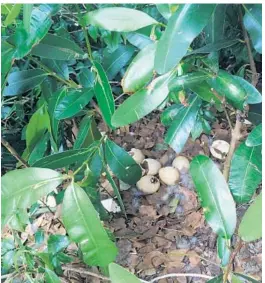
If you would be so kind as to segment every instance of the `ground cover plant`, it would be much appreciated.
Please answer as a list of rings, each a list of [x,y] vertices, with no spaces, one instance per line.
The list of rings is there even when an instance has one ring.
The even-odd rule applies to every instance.
[[[1,4],[1,22],[2,152],[1,208],[2,230],[2,280],[9,282],[92,282],[110,281],[116,283],[157,282],[260,282],[262,180],[261,69],[262,37],[261,4],[5,4]],[[251,269],[245,262],[253,262],[258,269]]]

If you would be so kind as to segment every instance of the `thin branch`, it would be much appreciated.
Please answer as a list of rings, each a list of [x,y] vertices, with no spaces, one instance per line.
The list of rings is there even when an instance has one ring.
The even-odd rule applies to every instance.
[[[5,147],[11,154],[13,156],[26,167],[29,167],[28,163],[23,159],[11,145],[3,138],[2,137],[1,142]]]
[[[243,18],[242,7],[240,7],[239,10],[239,15],[241,23],[244,39],[247,49],[250,65],[250,66],[252,73],[252,84],[255,88],[258,82],[258,74],[256,68],[254,59],[252,53],[251,49],[250,40],[248,34],[246,30],[243,22]]]
[[[110,281],[111,280],[107,277],[103,276],[99,274],[94,273],[86,270],[82,268],[77,268],[65,266],[63,266],[62,269],[66,271],[70,271],[75,272],[82,274],[83,274],[95,277],[106,281]]]
[[[207,275],[191,273],[171,273],[173,274],[168,274],[161,276],[155,278],[150,281],[150,283],[152,283],[161,279],[169,278],[174,277],[197,277],[207,279],[212,279],[213,277]]]

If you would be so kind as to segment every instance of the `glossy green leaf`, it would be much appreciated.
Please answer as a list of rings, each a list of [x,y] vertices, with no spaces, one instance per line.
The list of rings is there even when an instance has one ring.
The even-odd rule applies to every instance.
[[[252,277],[248,275],[243,274],[234,272],[235,275],[242,278],[243,279],[247,280],[248,282],[255,283],[259,283],[261,282]]]
[[[180,76],[174,78],[170,80],[169,87],[170,91],[178,91],[183,90],[187,88],[189,88],[193,86],[199,85],[204,81],[209,78],[209,75],[203,72],[197,71],[199,72],[194,72],[190,73]]]
[[[134,275],[128,271],[126,269],[115,263],[110,263],[109,266],[109,271],[110,279],[112,283],[140,283],[141,281]]]
[[[220,258],[221,262],[221,264],[223,267],[228,265],[230,257],[231,251],[230,252],[231,246],[231,244],[229,239],[226,239],[221,236],[218,236],[217,241],[217,245],[218,257]]]
[[[174,12],[176,12],[179,7],[179,5],[177,4],[156,4],[156,6],[160,14],[167,20],[171,17]]]
[[[247,138],[246,143],[246,145],[250,147],[257,146],[262,144],[262,124],[260,124],[254,128]]]
[[[246,5],[244,4],[243,6],[245,10],[245,14],[243,20],[244,25],[246,28],[250,36],[252,43],[254,47],[257,52],[262,53],[262,5],[260,4],[252,4]]]
[[[234,153],[231,163],[229,181],[229,186],[234,198],[237,203],[245,203],[251,200],[252,197],[262,178],[262,163],[261,146],[250,147],[243,143],[238,146],[238,147]]]
[[[145,88],[138,91],[123,102],[119,107],[114,113],[112,119],[112,125],[116,127],[124,126],[137,121],[151,112],[155,109],[167,98],[169,91],[168,87],[168,83],[173,74],[169,73],[155,79]]]
[[[141,178],[142,174],[141,168],[128,153],[122,148],[110,140],[108,138],[105,143],[105,151],[106,161],[109,166],[111,170],[119,179],[128,184],[134,184]]]
[[[132,57],[135,51],[134,47],[129,45],[123,46],[125,45],[121,45],[112,53],[108,53],[104,54],[103,65],[103,67],[105,70],[109,80],[110,80],[114,79],[116,75],[120,72],[123,67],[126,66]]]
[[[41,69],[34,69],[30,70],[20,71],[14,72],[9,74],[8,79],[7,77],[8,86],[5,87],[3,94],[3,96],[12,96],[20,94],[22,94],[27,91],[32,89],[41,83],[45,78],[48,74],[46,72]]]
[[[62,213],[63,222],[69,235],[71,240],[79,244],[83,255],[83,259],[86,264],[94,266],[105,266],[114,261],[117,254],[117,249],[114,243],[109,238],[101,223],[97,213],[86,193],[76,184],[71,183],[66,191],[63,202]]]
[[[254,241],[261,238],[262,236],[262,194],[259,194],[254,201],[250,206],[244,215],[241,222],[239,226],[238,234],[243,240],[247,242]]]
[[[230,239],[234,232],[236,227],[236,213],[235,204],[224,177],[218,168],[211,159],[203,155],[199,155],[192,159],[191,163],[190,172],[198,194],[199,198],[201,202],[201,206],[203,207],[206,220],[216,234],[226,239]]]
[[[89,12],[84,16],[83,20],[87,26],[89,24],[111,31],[124,32],[128,32],[137,30],[146,26],[152,25],[157,23],[157,21],[144,12],[138,10],[121,7],[111,7],[107,8],[102,8]]]
[[[148,83],[151,79],[153,75],[154,67],[154,63],[156,44],[152,43],[143,48],[132,61],[128,68],[127,69],[122,80],[122,84],[123,92],[127,93],[131,93],[135,92],[140,89]]]
[[[35,47],[31,50],[31,54],[41,57],[41,58],[45,58],[57,60],[83,59],[87,58],[87,54],[73,41],[71,41],[63,37],[58,36],[53,34],[47,34],[41,41],[38,45],[34,46]]]
[[[79,90],[77,89],[67,92],[66,94],[59,102],[56,106],[54,110],[54,117],[59,120],[66,119],[71,117],[78,113],[81,110],[87,105],[94,95],[94,90],[92,89],[83,89]]]
[[[33,7],[33,4],[23,4],[23,25],[25,29],[29,34],[30,31],[30,25],[31,15]]]
[[[13,22],[19,14],[22,6],[22,4],[14,4],[7,16],[4,22],[4,25],[8,26],[9,25],[13,23]]]
[[[114,99],[113,97],[111,88],[106,74],[104,70],[101,65],[97,62],[94,62],[94,64],[96,75],[96,83],[94,87],[95,95],[104,119],[108,125],[108,126],[112,127],[111,120],[111,118],[114,112],[115,108]]]
[[[183,108],[175,117],[173,122],[172,123],[165,136],[165,142],[169,144],[175,151],[176,153],[180,153],[182,150],[186,142],[195,123],[197,116],[197,115],[201,102],[200,98],[197,95],[190,103],[188,106]]]
[[[51,270],[47,268],[45,270],[45,282],[50,283],[59,283],[61,282],[59,278],[54,271]]]
[[[183,104],[175,104],[173,105],[172,105],[166,109],[165,110],[161,115],[161,121],[165,126],[169,126],[172,122],[185,107]]]
[[[242,110],[243,110],[243,104],[246,99],[247,95],[246,91],[245,90],[237,80],[230,74],[225,71],[221,70],[220,69],[217,76],[212,78],[208,80],[207,81],[211,87],[215,89],[217,91],[218,95],[224,96],[230,101],[234,104],[234,106]]]
[[[38,200],[49,193],[59,185],[60,185],[65,177],[58,172],[48,169],[36,168],[31,168],[10,171],[2,177],[2,192],[1,196],[2,210],[2,221],[6,224],[10,219],[17,209],[25,209],[29,207]]]
[[[262,101],[262,97],[260,93],[254,86],[244,79],[238,76],[233,76],[237,81],[244,89],[247,94],[247,96],[246,100],[247,104],[254,104],[261,103]]]
[[[42,106],[32,115],[26,129],[26,141],[27,147],[29,150],[31,152],[35,146],[43,136],[46,130],[47,131],[48,130],[50,126],[50,122],[48,113],[45,106]]]
[[[98,142],[94,142],[90,147],[86,148],[69,150],[51,155],[48,156],[41,159],[37,161],[32,165],[35,167],[48,168],[53,169],[62,168],[72,164],[77,163],[79,164],[90,158],[98,147]]]
[[[180,61],[186,53],[188,48],[193,40],[202,30],[207,23],[211,15],[215,8],[216,4],[184,4],[186,5],[181,5],[169,20],[167,27],[161,38],[158,42],[155,57],[155,69],[159,74],[163,74],[169,71],[175,67]]]

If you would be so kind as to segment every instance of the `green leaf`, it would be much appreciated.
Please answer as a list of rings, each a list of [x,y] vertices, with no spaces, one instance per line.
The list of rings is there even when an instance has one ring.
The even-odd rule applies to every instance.
[[[260,124],[254,128],[247,138],[246,143],[246,145],[250,147],[257,146],[262,144],[262,124]]]
[[[247,5],[243,4],[243,6],[245,10],[245,14],[243,20],[244,25],[246,28],[250,36],[252,44],[257,52],[262,53],[262,5],[260,4],[251,4]]]
[[[262,97],[260,93],[254,86],[244,79],[240,77],[236,76],[233,76],[236,80],[244,89],[247,94],[246,103],[249,104],[254,104],[261,103],[262,101]]]
[[[230,239],[226,239],[221,236],[218,236],[217,241],[217,246],[218,256],[221,260],[221,265],[224,267],[228,265],[230,257],[231,251],[230,253],[231,246]]]
[[[19,71],[9,74],[8,79],[7,77],[8,86],[4,88],[3,96],[14,96],[20,94],[22,94],[27,91],[32,89],[38,85],[42,83],[42,82],[48,74],[44,71],[41,69],[30,69],[32,70]]]
[[[114,244],[109,238],[100,221],[98,215],[86,193],[76,184],[72,183],[66,190],[63,202],[62,213],[63,222],[69,235],[71,240],[80,244],[80,248],[83,253],[83,259],[86,264],[93,266],[105,266],[114,261],[117,254],[117,249]]]
[[[60,120],[69,118],[75,115],[87,105],[94,95],[94,90],[92,89],[83,89],[79,90],[78,89],[67,92],[66,93],[66,94],[59,102],[56,106],[54,110],[54,118]]]
[[[253,194],[261,181],[262,177],[262,163],[261,146],[250,147],[243,143],[238,146],[238,147],[234,153],[231,163],[229,181],[229,186],[234,198],[237,203],[245,203],[251,200]]]
[[[243,240],[247,242],[254,241],[261,238],[262,236],[262,194],[259,194],[254,201],[250,206],[244,215],[241,222],[239,226],[238,234]]]
[[[213,77],[207,81],[211,87],[215,89],[217,91],[218,95],[225,96],[235,107],[240,109],[243,110],[243,104],[246,99],[247,95],[244,88],[241,85],[233,76],[225,71],[221,70],[219,70],[217,77]]]
[[[171,125],[166,134],[165,138],[165,142],[169,144],[175,151],[175,152],[180,153],[182,150],[186,142],[195,123],[197,115],[201,102],[200,98],[197,95],[190,103],[187,107],[185,107],[175,116],[174,120],[171,124]]]
[[[8,14],[4,22],[4,25],[8,26],[9,25],[13,23],[13,22],[19,14],[21,9],[22,4],[14,4],[12,8]]]
[[[113,97],[111,88],[106,74],[104,70],[101,65],[97,62],[94,62],[94,65],[96,73],[96,83],[94,87],[95,95],[104,119],[108,125],[112,128],[111,119],[115,109],[114,99]]]
[[[128,184],[134,184],[141,178],[142,174],[141,168],[127,152],[109,139],[107,139],[105,143],[105,152],[106,160],[111,170],[119,179]]]
[[[124,126],[137,121],[151,112],[159,106],[167,97],[169,92],[168,85],[169,80],[171,79],[172,73],[168,73],[159,77],[154,80],[145,88],[138,91],[122,103],[119,107],[114,113],[112,117],[112,125],[116,127]]]
[[[183,104],[174,104],[167,108],[161,115],[161,121],[165,126],[169,126],[172,122],[185,107]]]
[[[10,218],[15,213],[17,209],[25,209],[29,207],[38,200],[49,193],[62,183],[65,177],[58,172],[49,169],[35,168],[27,168],[25,169],[15,170],[7,172],[2,178],[2,196],[1,200],[2,206],[2,219],[5,224]]]
[[[31,50],[31,54],[38,56],[42,58],[45,58],[57,60],[66,60],[79,59],[83,59],[87,58],[87,54],[73,41],[67,39],[53,34],[47,34],[41,41],[38,45],[34,46],[35,47]]]
[[[234,272],[235,275],[242,278],[247,280],[249,282],[255,283],[259,283],[261,282],[257,280],[252,277],[251,277],[248,275],[243,274]]]
[[[155,69],[159,74],[163,74],[169,71],[175,67],[180,61],[186,53],[188,48],[193,40],[202,30],[207,23],[211,15],[215,8],[216,4],[186,4],[179,7],[174,15],[169,19],[167,27],[160,40],[158,41],[155,58]]]
[[[109,266],[109,271],[110,279],[112,283],[140,283],[141,281],[134,275],[128,271],[126,269],[115,263],[110,263]]]
[[[127,69],[122,80],[121,85],[122,83],[123,92],[127,93],[131,93],[135,92],[147,84],[151,79],[153,75],[154,67],[154,60],[155,54],[156,44],[149,44],[141,50],[133,60]]]
[[[48,113],[45,106],[42,106],[32,115],[26,129],[26,141],[27,147],[29,150],[31,152],[35,146],[43,136],[45,132],[50,126],[50,122]]]
[[[129,45],[123,46],[125,45],[121,45],[112,53],[108,53],[104,54],[103,64],[103,68],[105,69],[109,80],[110,80],[114,79],[116,75],[120,72],[123,67],[127,65],[133,55],[135,51],[134,47]]]
[[[236,227],[236,213],[235,204],[232,197],[227,184],[222,174],[218,168],[211,159],[203,155],[198,155],[193,159],[191,163],[190,172],[203,208],[206,220],[216,234],[226,239],[230,239],[234,232]]]
[[[146,26],[152,25],[157,23],[157,21],[145,13],[138,10],[121,7],[112,7],[108,8],[103,8],[99,9],[89,12],[82,18],[86,25],[90,24],[110,31],[124,32],[128,32],[137,30]]]
[[[87,147],[95,141],[100,139],[101,137],[101,135],[97,128],[94,118],[93,118],[90,116],[86,116],[81,120],[78,133],[76,140],[74,144],[74,149],[77,149]]]
[[[30,30],[30,23],[31,15],[33,7],[33,4],[23,4],[23,24],[25,29],[29,34]]]
[[[204,81],[209,78],[209,75],[203,72],[197,71],[199,72],[194,72],[190,73],[180,76],[174,78],[170,81],[169,86],[170,91],[178,91],[183,90],[187,88],[189,88],[193,86],[199,85]]]
[[[48,168],[53,169],[62,168],[72,164],[77,163],[79,164],[84,161],[90,158],[93,154],[97,148],[99,144],[100,143],[96,142],[87,148],[79,149],[68,150],[64,152],[57,153],[43,158],[37,161],[32,165],[35,167]]]
[[[45,268],[45,282],[50,283],[60,283],[61,281],[54,271],[51,270],[47,268]]]

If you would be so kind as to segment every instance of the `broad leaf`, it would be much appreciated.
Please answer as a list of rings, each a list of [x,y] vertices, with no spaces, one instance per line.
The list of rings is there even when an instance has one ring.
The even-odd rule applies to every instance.
[[[119,107],[114,113],[112,119],[112,125],[116,127],[124,126],[137,121],[151,112],[155,109],[167,98],[169,91],[168,87],[168,83],[173,74],[169,73],[154,79],[151,84],[150,84],[145,88],[138,91],[122,103]]]
[[[60,283],[61,281],[54,271],[51,270],[47,268],[45,270],[45,282],[50,283]]]
[[[173,122],[172,122],[170,127],[167,132],[165,138],[165,142],[169,144],[175,151],[176,153],[180,153],[182,150],[186,142],[195,123],[197,115],[201,101],[200,99],[197,95],[190,103],[187,107],[183,108],[175,117]]]
[[[128,184],[134,184],[141,178],[142,174],[141,168],[127,152],[109,139],[107,139],[105,143],[105,151],[106,161],[108,164],[111,170],[119,179]]]
[[[147,84],[151,79],[153,75],[154,67],[154,63],[156,44],[152,43],[143,48],[132,61],[128,68],[127,69],[121,83],[122,84],[123,92],[127,93],[131,93],[135,92]]]
[[[216,234],[226,239],[230,239],[234,232],[236,227],[236,213],[235,204],[232,197],[227,184],[222,174],[218,168],[211,159],[203,155],[198,155],[192,160],[190,170],[191,175],[194,183],[203,208],[206,220]]]
[[[225,96],[235,107],[240,109],[243,110],[243,104],[247,97],[247,94],[245,90],[237,80],[230,74],[225,71],[221,70],[220,69],[217,76],[215,76],[208,80],[207,81],[211,87],[215,89],[220,96]]]
[[[230,257],[231,251],[230,253],[231,246],[230,239],[226,239],[221,236],[218,236],[217,241],[217,245],[218,257],[220,258],[221,262],[221,264],[223,267],[228,265]]]
[[[53,169],[62,168],[72,164],[77,163],[79,164],[90,158],[98,147],[99,145],[97,141],[87,148],[79,149],[68,150],[64,152],[57,153],[43,158],[37,161],[32,165],[35,167],[48,168]]]
[[[9,25],[14,21],[19,14],[21,9],[22,4],[14,4],[10,11],[9,12],[4,22],[4,25],[8,26]]]
[[[3,223],[7,223],[10,218],[15,213],[17,209],[25,209],[29,207],[38,200],[49,193],[62,183],[65,177],[58,172],[49,169],[35,168],[30,168],[22,169],[18,170],[14,170],[7,173],[2,177],[2,188],[1,192],[2,210],[2,219]]]
[[[254,128],[247,138],[246,143],[246,145],[250,147],[257,146],[262,144],[262,124],[260,124]]]
[[[94,87],[95,95],[104,119],[108,125],[108,126],[112,127],[111,120],[111,118],[114,112],[115,108],[114,99],[113,97],[111,88],[106,74],[104,70],[101,65],[97,62],[94,62],[94,67],[96,74],[96,83]]]
[[[105,266],[114,261],[117,254],[117,249],[114,244],[109,238],[101,223],[97,213],[86,193],[76,184],[71,184],[67,189],[64,196],[62,211],[63,222],[71,240],[79,244],[83,255],[83,259],[86,264],[94,266]]]
[[[251,4],[247,5],[243,5],[243,6],[245,10],[245,14],[243,20],[245,26],[250,36],[252,43],[254,47],[257,52],[262,53],[262,5],[260,4]]]
[[[180,61],[186,53],[188,48],[193,40],[202,30],[207,23],[211,15],[215,8],[216,4],[186,4],[179,7],[174,15],[169,19],[167,27],[164,33],[158,43],[157,46],[155,58],[155,69],[159,74],[163,74],[169,71],[175,67]]]
[[[110,279],[112,283],[140,283],[141,281],[134,275],[128,271],[126,269],[115,263],[110,263],[109,266],[109,271]]]
[[[262,101],[262,97],[260,93],[254,86],[244,79],[238,76],[233,76],[244,89],[247,94],[246,103],[249,104],[254,104],[261,103]]]
[[[67,94],[59,101],[54,110],[54,115],[55,119],[61,120],[62,119],[66,119],[71,117],[78,113],[80,111],[87,105],[94,95],[94,90],[92,89],[77,89],[65,93]]]
[[[134,47],[129,45],[123,46],[125,45],[121,45],[112,53],[108,53],[104,54],[103,67],[105,70],[109,80],[110,80],[114,79],[116,75],[120,72],[123,67],[126,66],[132,57],[135,51]]]
[[[49,73],[47,73],[41,69],[33,69],[31,70],[19,71],[11,73],[7,78],[8,86],[5,87],[3,94],[3,96],[12,96],[20,94],[22,94],[27,91],[32,89],[41,83],[45,78],[48,74]]]
[[[234,198],[237,203],[245,203],[251,200],[253,194],[261,181],[262,177],[262,163],[261,146],[250,147],[243,143],[238,146],[238,147],[234,153],[231,163],[230,173],[229,180],[229,186]]]
[[[73,41],[71,41],[63,37],[58,36],[53,34],[47,34],[41,41],[41,42],[32,49],[31,54],[44,58],[58,60],[84,59],[87,57],[87,53],[86,55],[83,50]]]
[[[162,114],[161,117],[161,121],[165,126],[169,126],[172,122],[185,107],[183,104],[176,104],[172,105],[166,109],[165,110]]]
[[[107,30],[121,32],[128,32],[137,30],[146,26],[152,25],[157,23],[157,21],[145,13],[138,10],[120,7],[112,7],[108,8],[103,8],[99,9],[89,12],[82,18],[86,25],[90,24],[99,27],[103,28]]]
[[[259,194],[254,201],[250,206],[244,215],[241,222],[239,226],[238,234],[245,242],[254,241],[261,238],[262,236],[262,194]]]

